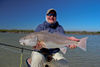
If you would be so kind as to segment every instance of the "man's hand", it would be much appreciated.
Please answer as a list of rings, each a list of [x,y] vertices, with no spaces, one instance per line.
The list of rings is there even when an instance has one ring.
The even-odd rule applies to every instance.
[[[66,46],[72,49],[77,48],[77,46],[75,45],[70,45]]]
[[[38,41],[35,47],[34,45],[33,48],[34,49],[40,50],[42,48],[46,48],[46,46],[44,42],[42,41]]]
[[[68,37],[68,39],[73,41],[77,41],[77,42],[81,40],[74,37]],[[72,48],[70,49],[77,48],[77,46],[73,44],[66,46],[70,48]]]
[[[68,37],[69,40],[78,41],[79,41],[81,40],[74,37]]]

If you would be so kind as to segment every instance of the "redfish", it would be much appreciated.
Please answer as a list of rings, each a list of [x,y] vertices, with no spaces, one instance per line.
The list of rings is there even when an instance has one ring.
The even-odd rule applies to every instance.
[[[30,46],[35,46],[38,41],[43,41],[45,44],[46,48],[60,48],[73,44],[85,51],[86,51],[86,41],[88,37],[81,38],[79,42],[70,40],[69,41],[68,36],[62,34],[56,33],[51,33],[44,31],[40,32],[35,32],[27,35],[21,38],[19,41],[21,45]]]

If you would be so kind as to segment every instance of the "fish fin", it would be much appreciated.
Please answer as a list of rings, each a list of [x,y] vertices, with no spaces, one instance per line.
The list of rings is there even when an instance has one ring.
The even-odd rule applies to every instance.
[[[64,47],[60,48],[61,51],[64,55],[67,51],[67,47]]]
[[[88,50],[86,48],[86,41],[88,37],[86,37],[81,39],[80,40],[80,41],[78,45],[76,45],[84,51]]]

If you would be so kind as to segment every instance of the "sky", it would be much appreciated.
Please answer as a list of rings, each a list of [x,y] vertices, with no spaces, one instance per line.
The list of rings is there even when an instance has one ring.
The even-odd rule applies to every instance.
[[[18,29],[33,30],[40,24],[44,22],[45,20],[46,13],[48,9],[52,8],[56,10],[57,12],[57,21],[58,21],[60,25],[62,25],[65,31],[100,31],[100,0],[0,0],[0,29]]]

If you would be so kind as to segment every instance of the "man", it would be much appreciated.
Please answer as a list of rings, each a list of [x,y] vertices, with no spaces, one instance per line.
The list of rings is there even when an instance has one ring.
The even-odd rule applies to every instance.
[[[38,26],[35,31],[38,32],[45,30],[48,30],[48,32],[52,33],[56,32],[64,34],[64,30],[62,26],[60,25],[59,24],[56,20],[57,16],[57,14],[55,10],[53,9],[49,9],[46,14],[46,21],[43,21],[45,22],[39,25]]]
[[[46,21],[44,21],[45,22],[37,26],[37,28],[36,29],[35,32],[40,32],[40,31],[47,31],[51,33],[54,33],[56,32],[61,34],[65,34],[64,31],[63,27],[61,25],[59,25],[58,21],[56,19],[57,19],[57,14],[56,11],[54,9],[50,9],[47,11],[47,13],[46,13]],[[40,50],[41,48],[43,48],[42,44],[44,44],[44,42],[43,41],[39,41],[36,46],[34,48]],[[79,39],[77,39],[75,37],[68,37],[68,39],[70,39],[70,40],[79,41]],[[66,47],[69,47],[69,48],[76,48],[76,46],[72,44],[72,45],[70,45]],[[29,65],[31,63],[31,59],[28,59],[27,61]],[[40,45],[41,45],[41,46]]]
[[[45,30],[51,33],[55,33],[56,32],[61,34],[65,34],[64,31],[63,27],[60,25],[59,24],[57,20],[56,21],[57,15],[57,14],[55,10],[53,9],[49,9],[46,14],[46,21],[43,21],[45,22],[37,26],[36,30],[34,31],[36,32],[45,31]],[[68,37],[68,39],[76,41],[79,41],[79,39],[77,39],[74,37]],[[74,45],[71,45],[67,47],[71,48],[76,48],[76,46]]]

